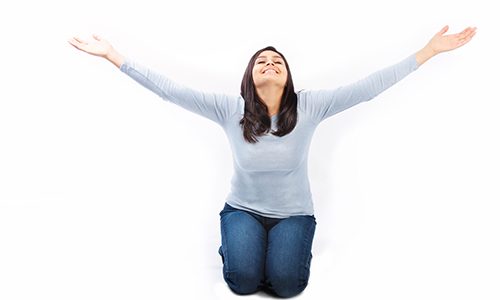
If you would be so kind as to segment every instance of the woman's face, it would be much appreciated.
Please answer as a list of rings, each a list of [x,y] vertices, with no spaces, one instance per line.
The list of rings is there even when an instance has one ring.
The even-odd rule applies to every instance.
[[[266,50],[261,52],[255,61],[253,68],[252,74],[254,83],[257,88],[268,86],[277,86],[282,88],[286,85],[287,77],[287,70],[283,58],[277,53],[270,50]]]

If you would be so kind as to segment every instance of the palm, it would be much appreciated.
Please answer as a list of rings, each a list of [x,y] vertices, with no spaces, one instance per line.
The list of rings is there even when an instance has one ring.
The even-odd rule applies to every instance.
[[[437,32],[429,42],[428,45],[435,53],[438,53],[452,50],[462,46],[469,42],[475,34],[476,27],[473,28],[469,27],[463,30],[462,32],[454,34],[444,35],[444,34],[448,29],[447,25]]]
[[[86,41],[80,38],[74,37],[67,41],[76,48],[83,51],[93,55],[100,56],[105,56],[112,48],[111,44],[107,40],[103,39],[98,36],[94,34],[92,39],[90,41]]]

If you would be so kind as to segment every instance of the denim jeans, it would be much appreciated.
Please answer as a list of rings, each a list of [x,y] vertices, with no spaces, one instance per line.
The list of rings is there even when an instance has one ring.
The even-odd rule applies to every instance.
[[[310,271],[310,265],[312,257],[311,248],[316,225],[315,217],[306,215],[300,216],[294,216],[282,219],[264,217],[247,211],[236,209],[226,203],[220,214],[222,244],[219,249],[223,264],[223,276],[230,289],[237,294],[249,294],[262,290],[279,297],[292,297],[303,291],[307,287]]]

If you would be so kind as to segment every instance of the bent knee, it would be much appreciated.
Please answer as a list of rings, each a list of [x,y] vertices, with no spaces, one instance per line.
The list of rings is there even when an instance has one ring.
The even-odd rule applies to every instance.
[[[306,287],[308,283],[307,278],[306,280],[300,279],[296,276],[290,275],[292,276],[281,276],[273,278],[270,280],[272,291],[278,296],[282,298],[289,298],[297,295],[301,293]]]
[[[224,274],[224,278],[231,290],[237,294],[244,295],[251,294],[256,292],[260,289],[262,277],[258,272],[256,272],[241,270],[243,271],[227,272]]]

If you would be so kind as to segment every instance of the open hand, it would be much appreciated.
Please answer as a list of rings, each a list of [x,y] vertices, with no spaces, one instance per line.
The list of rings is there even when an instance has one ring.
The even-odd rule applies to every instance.
[[[468,27],[461,32],[454,34],[444,35],[449,28],[447,24],[437,33],[432,38],[427,45],[432,51],[436,54],[443,52],[452,50],[462,46],[469,42],[475,34],[476,30],[476,27]]]
[[[80,50],[96,56],[105,57],[111,52],[113,48],[110,43],[106,40],[95,34],[92,34],[93,39],[89,41],[86,41],[82,39],[77,37],[73,37],[67,41],[71,44],[71,45]]]

